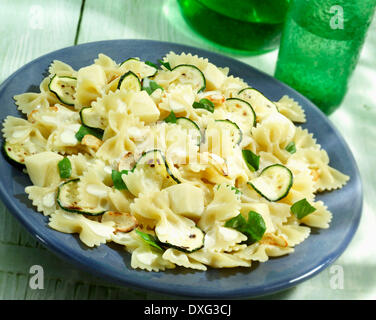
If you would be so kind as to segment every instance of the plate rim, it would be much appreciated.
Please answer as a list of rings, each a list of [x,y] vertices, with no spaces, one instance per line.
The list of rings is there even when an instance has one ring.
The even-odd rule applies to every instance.
[[[345,239],[335,253],[325,258],[314,269],[303,273],[287,282],[283,281],[276,282],[273,286],[269,286],[261,290],[254,290],[245,286],[241,288],[221,290],[220,292],[214,291],[206,291],[195,294],[188,293],[179,288],[174,288],[173,291],[166,286],[163,286],[159,283],[149,283],[145,282],[140,284],[130,278],[127,279],[110,276],[101,270],[97,270],[91,265],[86,262],[87,257],[70,254],[71,250],[65,250],[54,243],[40,237],[37,228],[31,224],[20,214],[19,210],[12,200],[13,198],[8,196],[5,190],[5,186],[2,179],[0,179],[0,197],[3,202],[9,211],[25,228],[29,233],[52,252],[72,265],[77,266],[82,270],[101,277],[115,284],[119,282],[123,286],[129,286],[129,287],[177,296],[200,298],[235,298],[260,297],[276,293],[293,287],[313,277],[325,269],[341,256],[352,240],[358,228],[363,211],[364,199],[364,195],[362,181],[359,169],[354,156],[349,146],[343,136],[322,111],[313,103],[307,98],[292,88],[268,74],[235,58],[216,52],[179,43],[164,41],[141,39],[115,39],[111,40],[105,40],[88,42],[77,45],[68,46],[55,50],[49,52],[30,61],[16,70],[3,81],[0,86],[0,94],[7,84],[11,82],[13,78],[33,64],[50,56],[64,51],[68,51],[76,47],[95,46],[106,43],[123,42],[133,42],[146,43],[158,45],[170,45],[181,47],[182,51],[189,50],[189,52],[199,51],[223,59],[235,61],[246,69],[252,69],[252,72],[260,74],[261,76],[291,92],[297,97],[305,102],[305,104],[314,109],[324,117],[327,123],[345,148],[347,153],[347,157],[350,161],[355,173],[357,180],[359,180],[358,191],[361,199],[357,216],[352,225]]]

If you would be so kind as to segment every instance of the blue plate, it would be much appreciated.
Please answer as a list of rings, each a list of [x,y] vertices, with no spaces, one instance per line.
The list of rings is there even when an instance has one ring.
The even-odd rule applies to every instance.
[[[91,64],[99,53],[103,53],[120,62],[129,57],[137,56],[144,60],[156,61],[171,50],[177,53],[188,52],[207,58],[217,66],[229,67],[232,75],[240,77],[271,99],[277,100],[286,94],[293,98],[301,104],[306,112],[307,122],[303,127],[312,132],[322,146],[329,154],[332,166],[350,176],[350,181],[343,189],[318,195],[316,200],[323,200],[333,214],[333,219],[329,229],[314,231],[306,241],[297,246],[294,253],[259,264],[255,263],[252,268],[218,269],[210,269],[205,272],[192,271],[179,268],[165,272],[147,272],[132,269],[130,265],[130,255],[118,245],[103,245],[94,249],[90,249],[81,244],[77,236],[54,231],[47,226],[48,219],[33,208],[24,191],[25,186],[31,185],[29,178],[19,170],[13,167],[1,155],[0,170],[0,196],[10,211],[27,229],[31,234],[59,256],[89,271],[116,283],[176,295],[206,298],[233,298],[257,296],[268,294],[294,286],[320,272],[338,258],[348,245],[356,230],[361,216],[363,197],[360,177],[354,158],[344,140],[322,112],[314,105],[300,94],[273,78],[243,63],[227,57],[196,48],[171,43],[143,40],[115,40],[89,43],[59,50],[43,56],[29,63],[10,76],[0,87],[0,118],[2,123],[7,115],[20,116],[14,103],[12,96],[29,91],[36,91],[50,63],[55,59],[68,63],[75,69]]]

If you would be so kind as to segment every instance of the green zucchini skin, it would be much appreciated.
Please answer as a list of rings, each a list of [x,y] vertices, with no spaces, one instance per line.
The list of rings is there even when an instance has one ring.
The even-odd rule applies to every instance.
[[[269,201],[274,202],[276,202],[286,197],[288,194],[293,184],[293,175],[290,169],[289,169],[283,165],[279,164],[273,164],[263,169],[260,174],[259,177],[264,173],[271,168],[279,167],[287,172],[289,177],[289,182],[283,193],[275,199],[271,199],[266,196],[256,187],[251,182],[247,182],[256,192]]]
[[[93,107],[83,107],[79,112],[80,120],[82,124],[88,127],[91,127],[89,126],[88,126],[85,120],[85,110],[92,108]]]
[[[256,125],[256,114],[254,110],[254,109],[251,104],[244,100],[239,98],[229,98],[225,100],[228,101],[239,101],[239,102],[244,104],[248,106],[251,111],[253,115],[253,117],[252,126],[255,127]]]
[[[121,86],[125,78],[126,79],[128,77],[132,77],[137,80],[139,88],[139,91],[141,91],[142,86],[140,80],[137,75],[133,72],[132,71],[128,71],[120,77],[118,84],[117,89],[121,89]]]
[[[204,246],[204,239],[203,237],[202,245],[199,247],[195,248],[191,250],[186,249],[178,246],[173,245],[169,243],[167,243],[161,242],[159,239],[158,245],[159,243],[161,247],[175,249],[177,250],[186,253],[192,253],[197,251],[203,248]]]
[[[157,154],[157,158],[153,157],[152,159],[156,159],[160,158],[166,169],[167,174],[177,183],[181,183],[172,173],[164,156],[160,149],[153,149],[148,151],[147,151],[140,157],[132,170],[132,171],[137,169],[137,167],[139,167],[144,164],[150,165],[154,163],[148,163],[148,157],[151,155]]]
[[[247,87],[245,88],[244,88],[238,91],[238,94],[240,94],[248,90],[257,90],[251,87]]]
[[[197,143],[197,145],[200,145],[202,140],[202,136],[200,128],[194,121],[188,118],[184,117],[179,117],[177,118],[176,119],[176,123],[184,128],[188,129],[192,129],[197,130],[198,134]]]
[[[98,129],[99,131],[99,128],[96,128],[88,125],[85,119],[85,113],[87,110],[93,108],[91,107],[83,107],[79,112],[80,120],[82,124],[83,125],[89,128],[94,129]]]
[[[202,245],[198,247],[194,248],[190,250],[174,245],[171,244],[167,242],[162,242],[157,236],[157,235],[154,236],[156,241],[156,244],[165,250],[170,248],[175,249],[182,252],[187,253],[192,253],[197,251],[203,248],[204,246],[205,232],[200,229],[200,230],[203,234],[203,238]]]
[[[267,102],[267,106],[270,108],[274,108],[279,112],[277,105],[269,99],[260,91],[254,88],[248,87],[241,89],[238,93],[239,96],[242,93],[246,93],[244,92],[251,91],[256,92],[264,98]]]
[[[77,183],[81,180],[78,178],[74,179],[72,179],[64,182],[59,185],[57,191],[56,200],[59,207],[65,211],[75,213],[92,216],[97,216],[102,215],[107,211],[105,210],[95,212],[93,211],[88,211],[83,208],[77,206],[71,205],[73,206],[67,206],[62,203],[61,198],[61,192],[64,187],[66,187],[67,184],[72,183]]]
[[[148,66],[151,67],[150,65],[146,64],[145,62],[140,60],[140,59],[134,57],[130,57],[132,58],[129,58],[124,61],[120,64],[120,67],[124,65],[127,62],[133,60],[136,62],[143,63]],[[154,77],[158,72],[158,68],[152,67],[153,68],[155,69],[154,73],[149,75],[148,73],[145,77]]]
[[[174,245],[167,242],[163,242],[156,236],[158,240],[158,244],[163,247],[166,248],[170,248],[175,249],[182,252],[187,253],[192,253],[197,251],[203,248],[204,247],[205,233],[204,231],[200,229],[196,226],[196,228],[200,230],[202,233],[202,244],[199,246],[192,249],[187,249],[187,248]]]
[[[234,122],[230,120],[226,119],[222,120],[215,120],[215,122],[220,123],[229,127],[236,131],[238,133],[239,137],[236,141],[233,142],[237,145],[239,145],[241,143],[243,136],[243,134],[241,130],[238,125]]]
[[[194,127],[195,129],[200,130],[199,126],[192,120],[188,118],[184,117],[180,117],[176,118],[178,124],[182,124],[181,123],[182,120],[190,122],[192,124],[192,128]]]
[[[206,87],[206,79],[204,75],[200,69],[193,65],[187,64],[181,64],[176,66],[170,71],[178,71],[178,69],[181,69],[185,67],[190,68],[192,68],[201,79],[201,86],[198,90],[197,92],[199,93],[205,91]]]
[[[97,137],[101,139],[102,139],[103,135],[105,130],[100,127],[96,127],[88,124],[87,118],[87,114],[86,113],[91,110],[92,110],[92,107],[83,107],[79,112],[80,119],[81,123],[83,126],[93,130],[97,131],[98,135]]]
[[[131,57],[127,59],[120,63],[120,67],[121,66],[125,63],[130,60],[141,61],[139,59],[134,57]]]
[[[53,93],[54,93],[58,100],[64,104],[70,106],[74,106],[74,102],[72,101],[69,102],[62,97],[60,95],[57,91],[56,93],[56,89],[53,88],[54,82],[57,78],[63,78],[68,79],[77,80],[77,78],[68,76],[63,76],[59,77],[56,73],[51,79],[48,85],[49,90]]]
[[[10,150],[8,149],[10,148],[8,143],[5,140],[2,145],[2,146],[1,150],[6,160],[13,166],[18,168],[19,169],[23,169],[26,167],[24,163],[25,162],[21,162],[13,156],[12,155]]]
[[[155,72],[151,75],[146,76],[149,78],[153,78],[157,75],[158,71],[158,69],[155,69]]]

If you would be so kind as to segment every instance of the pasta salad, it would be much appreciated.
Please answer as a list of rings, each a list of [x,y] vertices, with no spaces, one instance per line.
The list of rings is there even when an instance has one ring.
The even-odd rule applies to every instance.
[[[50,64],[48,76],[40,83],[40,93],[29,92],[14,96],[16,104],[25,117],[8,116],[3,122],[4,150],[9,160],[27,173],[33,183],[24,190],[38,211],[49,217],[49,227],[64,233],[76,233],[86,246],[92,247],[111,242],[122,245],[130,253],[132,267],[152,271],[170,269],[178,266],[205,271],[208,266],[216,268],[250,267],[253,261],[265,262],[270,258],[292,253],[295,247],[309,236],[312,227],[328,229],[332,216],[323,202],[314,200],[317,193],[337,189],[345,185],[350,178],[329,165],[329,158],[310,132],[297,125],[306,121],[304,110],[296,101],[284,95],[279,101],[272,101],[242,80],[229,74],[229,68],[216,66],[207,59],[190,54],[170,52],[157,64],[134,57],[118,63],[101,53],[93,64],[77,70],[57,59]]]

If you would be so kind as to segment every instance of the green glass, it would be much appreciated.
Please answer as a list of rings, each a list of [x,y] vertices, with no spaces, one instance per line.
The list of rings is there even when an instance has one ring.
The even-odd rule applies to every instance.
[[[247,52],[248,53],[257,54],[269,51],[275,49],[278,45],[280,40],[280,36],[288,7],[289,0],[187,0],[178,0],[182,14],[190,26],[202,35],[208,39],[226,47]]]
[[[376,6],[376,0],[292,0],[287,16],[281,40],[279,54],[275,73],[275,77],[289,85],[310,99],[325,113],[329,115],[339,107],[346,93],[350,77],[357,63],[362,46]]]

